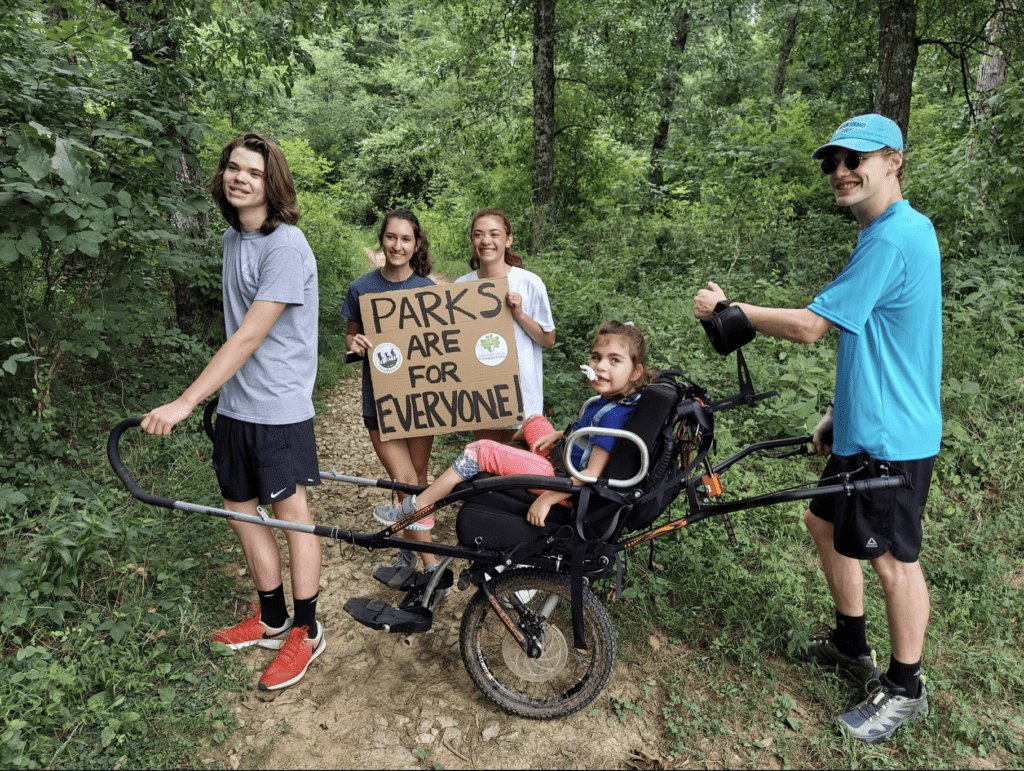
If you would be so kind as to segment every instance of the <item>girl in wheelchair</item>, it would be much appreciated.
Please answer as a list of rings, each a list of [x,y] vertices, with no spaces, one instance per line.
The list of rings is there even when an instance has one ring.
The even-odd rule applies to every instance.
[[[515,438],[525,440],[530,451],[487,440],[476,441],[467,445],[462,453],[436,481],[416,496],[410,496],[398,503],[377,506],[372,515],[380,523],[390,525],[415,512],[435,503],[450,493],[457,485],[483,471],[500,476],[523,475],[556,476],[556,464],[561,464],[561,452],[552,452],[558,442],[575,430],[585,427],[622,428],[632,413],[641,391],[658,374],[647,366],[647,345],[643,333],[633,324],[610,319],[598,329],[592,341],[589,367],[593,375],[589,383],[597,394],[582,406],[579,419],[564,431],[556,431],[543,415],[530,416]],[[609,436],[591,436],[583,447],[575,444],[570,457],[572,466],[588,477],[601,477],[616,439]],[[552,506],[563,502],[570,497],[567,493],[549,490],[540,493],[529,509],[527,520],[537,527],[542,527]]]

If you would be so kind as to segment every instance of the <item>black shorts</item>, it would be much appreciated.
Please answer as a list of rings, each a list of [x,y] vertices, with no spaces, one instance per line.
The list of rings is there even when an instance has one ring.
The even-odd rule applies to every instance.
[[[379,431],[380,430],[378,417],[376,415],[370,416],[365,416],[364,414],[363,419],[364,427],[371,431]]]
[[[308,486],[320,485],[320,479],[312,419],[295,424],[273,425],[256,424],[218,415],[215,426],[213,463],[224,500],[241,503],[258,497],[260,505],[273,504],[286,499],[295,493],[297,484]]]
[[[918,560],[922,542],[922,519],[931,479],[935,457],[906,461],[881,461],[870,459],[867,455],[847,456],[831,455],[818,486],[837,484],[836,474],[851,473],[854,480],[867,479],[886,475],[885,467],[904,472],[910,476],[912,488],[901,487],[872,493],[841,494],[812,499],[809,509],[813,515],[834,525],[833,542],[838,554],[855,559],[874,559],[888,552],[901,562],[911,563]]]

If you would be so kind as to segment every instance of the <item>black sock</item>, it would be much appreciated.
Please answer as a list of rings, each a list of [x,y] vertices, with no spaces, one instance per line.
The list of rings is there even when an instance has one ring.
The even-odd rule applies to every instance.
[[[307,637],[315,637],[317,633],[316,610],[318,593],[312,597],[304,600],[294,599],[294,627],[307,627]]]
[[[895,685],[904,689],[907,698],[920,698],[920,661],[913,664],[906,664],[896,660],[894,656],[891,656],[888,670],[886,674],[887,679]]]
[[[843,615],[837,609],[836,614],[836,629],[833,637],[833,641],[838,649],[843,653],[852,657],[857,657],[864,654],[870,654],[870,649],[866,641],[866,623],[864,614],[856,617]]]
[[[268,592],[257,591],[261,608],[261,621],[271,628],[279,628],[284,625],[288,617],[287,608],[282,584],[275,589]]]

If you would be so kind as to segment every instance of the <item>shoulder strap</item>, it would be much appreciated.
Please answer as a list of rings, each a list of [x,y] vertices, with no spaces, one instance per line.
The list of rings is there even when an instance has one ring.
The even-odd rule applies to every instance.
[[[605,405],[596,412],[590,423],[591,427],[598,426],[602,418],[613,409],[620,406],[629,406],[635,404],[639,398],[639,393],[633,392],[616,400],[612,401]],[[580,468],[586,468],[597,439],[592,434],[588,439],[587,443],[580,461]],[[598,396],[595,396],[585,404],[589,405],[595,399],[602,398]]]

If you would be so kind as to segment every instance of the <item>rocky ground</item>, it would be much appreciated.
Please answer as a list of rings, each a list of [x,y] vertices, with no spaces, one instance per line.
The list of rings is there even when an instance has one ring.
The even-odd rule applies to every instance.
[[[303,682],[269,702],[258,699],[256,690],[248,690],[236,706],[240,727],[233,743],[203,759],[222,761],[227,768],[356,768],[655,768],[667,757],[667,745],[657,710],[628,712],[613,709],[616,704],[656,703],[660,689],[654,648],[643,666],[625,663],[620,654],[610,684],[591,706],[568,718],[549,721],[520,720],[499,710],[478,691],[465,671],[459,651],[459,627],[462,611],[473,590],[451,592],[437,610],[432,631],[411,637],[374,631],[355,623],[342,609],[350,596],[375,597],[396,605],[402,595],[372,579],[375,568],[393,563],[394,552],[373,552],[329,545],[325,540],[318,616],[325,626],[327,649],[311,666]],[[384,475],[359,417],[359,378],[349,378],[329,396],[317,430],[322,469],[332,465],[341,473],[375,479]],[[315,520],[357,530],[371,527],[370,508],[389,499],[388,491],[328,481],[312,491],[311,502]],[[240,654],[250,670],[253,688],[274,652],[257,649]],[[434,539],[450,538],[454,524],[440,515]],[[248,609],[240,602],[236,612],[240,619]]]

